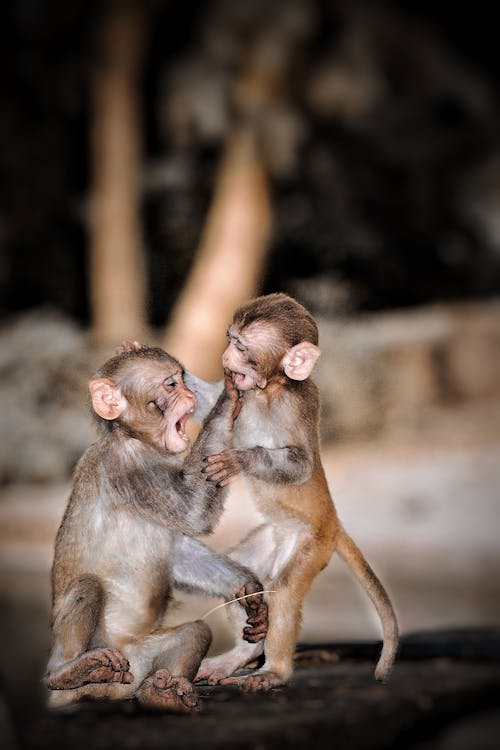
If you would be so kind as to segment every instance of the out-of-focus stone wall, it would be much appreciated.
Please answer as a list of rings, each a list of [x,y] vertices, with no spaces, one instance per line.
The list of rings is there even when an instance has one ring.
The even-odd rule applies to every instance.
[[[483,303],[432,307],[319,321],[322,354],[315,376],[322,395],[322,435],[324,444],[341,440],[372,437],[388,430],[418,431],[432,408],[472,401],[493,399],[500,397],[500,300]],[[77,460],[96,435],[88,407],[87,382],[99,364],[114,352],[96,350],[86,333],[65,318],[44,311],[34,311],[4,326],[0,331],[0,483],[68,479]]]
[[[316,376],[322,398],[322,434],[324,442],[338,439],[366,437],[391,428],[416,429],[432,408],[476,400],[485,400],[500,397],[500,300],[487,303],[429,307],[362,316],[354,319],[319,320],[321,357]]]

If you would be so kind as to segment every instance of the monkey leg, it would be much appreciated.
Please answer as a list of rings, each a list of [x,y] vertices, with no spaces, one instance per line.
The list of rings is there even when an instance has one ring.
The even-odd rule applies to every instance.
[[[223,680],[231,675],[239,668],[244,667],[259,657],[263,653],[265,641],[251,643],[243,640],[240,635],[245,624],[245,613],[241,606],[236,602],[225,607],[235,639],[235,646],[225,653],[212,657],[204,659],[196,676],[197,681],[207,679],[210,685],[219,684]],[[251,533],[228,553],[231,558],[253,570],[266,588],[275,589],[270,580],[276,556],[272,525],[264,524],[249,532]],[[274,595],[269,596],[268,605]]]
[[[260,669],[250,675],[232,676],[219,680],[220,684],[237,686],[246,691],[267,691],[273,687],[285,684],[292,676],[295,647],[301,623],[302,602],[313,580],[323,567],[330,552],[329,548],[322,556],[311,539],[303,539],[294,550],[293,555],[280,570],[279,560],[272,571],[275,576],[269,587],[275,591],[270,595],[268,601],[269,613],[269,626],[265,643],[265,663]]]
[[[209,647],[212,638],[210,628],[202,621],[195,621],[150,636],[145,645],[145,654],[154,655],[151,663],[152,671],[144,680],[135,694],[138,701],[147,708],[180,713],[191,713],[199,710],[199,698],[191,682],[194,678],[201,662]]]
[[[264,652],[264,641],[253,643],[246,642],[240,638],[234,647],[225,653],[212,657],[203,660],[197,673],[195,680],[198,681],[207,679],[210,685],[220,684],[226,678],[233,674],[238,668],[243,667],[256,659]],[[239,604],[234,603],[227,606],[229,619],[234,633],[241,633],[246,617],[245,613]]]
[[[88,649],[99,627],[104,597],[101,584],[96,578],[85,576],[74,580],[67,589],[54,621],[53,628],[54,643],[47,669],[46,684],[50,690],[72,690],[90,683],[130,683],[133,679],[127,659],[117,649],[104,647]]]
[[[302,599],[296,599],[288,587],[278,589],[269,599],[269,628],[265,643],[265,663],[260,669],[248,675],[229,676],[224,679],[219,680],[219,684],[236,686],[245,692],[266,692],[272,688],[286,683],[292,675],[295,646],[300,627]]]

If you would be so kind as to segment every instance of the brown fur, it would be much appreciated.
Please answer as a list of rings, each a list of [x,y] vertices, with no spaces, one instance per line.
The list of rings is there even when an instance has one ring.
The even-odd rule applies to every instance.
[[[230,552],[233,558],[255,569],[267,589],[276,590],[269,598],[269,629],[265,644],[265,665],[250,678],[230,676],[233,671],[254,659],[262,650],[262,646],[237,645],[229,652],[203,662],[197,678],[207,678],[213,683],[236,684],[248,690],[262,690],[287,681],[292,674],[294,649],[300,625],[302,602],[315,577],[328,563],[336,550],[353,571],[374,603],[382,622],[384,645],[375,673],[377,679],[386,679],[394,661],[398,643],[398,627],[391,603],[383,587],[354,543],[339,522],[322,467],[319,446],[319,396],[316,386],[308,377],[319,354],[316,324],[306,309],[285,294],[273,294],[251,301],[236,312],[229,333],[230,341],[223,357],[224,365],[243,389],[241,413],[234,425],[233,448],[209,458],[211,476],[220,482],[228,481],[242,470],[250,485],[254,500],[266,521]],[[258,362],[266,362],[266,372],[258,372]],[[240,618],[235,609],[231,616],[236,626]],[[269,341],[272,355],[279,358],[270,361]],[[259,351],[259,331],[262,343]]]
[[[211,531],[222,513],[225,491],[207,480],[202,472],[204,455],[227,445],[233,420],[233,403],[228,392],[223,393],[208,418],[189,456],[183,461],[181,452],[188,446],[181,425],[197,399],[185,385],[180,364],[160,349],[144,349],[123,354],[108,361],[89,383],[93,405],[101,421],[103,435],[82,457],[75,472],[73,489],[57,536],[52,573],[53,604],[52,615],[53,645],[46,676],[50,706],[61,707],[85,698],[135,699],[151,708],[187,712],[197,710],[197,695],[190,684],[211,641],[208,625],[200,621],[170,628],[166,620],[174,586],[199,593],[226,597],[257,592],[263,587],[252,572],[223,555],[217,554],[193,537]],[[260,594],[243,600],[250,621],[243,635],[253,642],[265,637],[267,611]]]

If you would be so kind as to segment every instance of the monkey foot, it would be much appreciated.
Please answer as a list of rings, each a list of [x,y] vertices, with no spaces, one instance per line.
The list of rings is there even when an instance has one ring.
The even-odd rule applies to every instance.
[[[273,673],[269,672],[258,672],[253,674],[238,676],[231,676],[220,680],[218,684],[226,686],[233,686],[237,687],[244,692],[268,692],[274,687],[285,684],[283,680]]]
[[[192,713],[200,711],[199,698],[191,682],[185,678],[173,675],[166,669],[159,669],[154,676],[148,678],[141,686],[136,695],[140,703],[148,708],[158,710],[180,713]]]
[[[195,678],[195,682],[207,680],[209,685],[218,685],[223,680],[231,676],[235,670],[247,663],[241,658],[229,659],[227,654],[217,656],[203,659]]]
[[[65,664],[55,671],[48,674],[45,685],[51,690],[63,690],[74,689],[90,683],[122,683],[127,684],[132,682],[134,678],[129,669],[129,662],[117,649],[102,648],[86,652],[72,661]]]

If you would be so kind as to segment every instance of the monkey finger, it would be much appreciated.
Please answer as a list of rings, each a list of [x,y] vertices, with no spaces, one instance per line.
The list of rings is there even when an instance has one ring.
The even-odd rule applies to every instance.
[[[268,619],[267,607],[264,611],[260,611],[256,614],[251,616],[247,618],[247,623],[253,626],[258,625],[262,623],[267,623]]]
[[[133,341],[127,340],[123,340],[120,346],[117,347],[115,351],[116,354],[121,354],[129,352],[137,351],[147,347],[143,344],[135,340]]]
[[[218,486],[223,487],[234,481],[238,476],[238,473],[235,473],[230,475],[225,479],[223,480],[218,483]]]
[[[237,476],[241,471],[239,466],[235,464],[227,464],[229,465],[222,466],[219,471],[212,475],[212,478],[220,474],[222,479],[228,478],[233,476]]]
[[[248,627],[244,627],[243,632],[249,635],[266,634],[268,629],[267,623],[262,623],[257,626]]]
[[[224,378],[225,388],[227,393],[232,396],[234,393],[238,394],[237,390],[235,387],[231,371],[226,368],[224,370]]]
[[[224,474],[228,476],[232,476],[241,473],[242,469],[238,463],[232,462],[228,462],[214,465],[208,470],[203,472],[213,481],[214,477],[220,474]]]
[[[267,612],[267,605],[263,602],[262,595],[255,595],[250,597],[245,600],[245,607],[251,616],[257,615],[263,604]]]
[[[230,429],[233,429],[234,425],[235,422],[238,417],[242,407],[241,401],[238,401],[235,405],[231,414],[231,420]]]
[[[227,454],[228,453],[224,452],[223,453],[213,454],[206,456],[203,460],[205,463],[210,464],[223,460],[227,459]]]
[[[216,482],[220,479],[221,479],[225,478],[228,473],[227,469],[225,468],[220,468],[213,472],[206,474],[206,480],[209,481]]]
[[[228,469],[224,468],[223,469],[218,471],[215,473],[208,476],[207,475],[207,480],[217,483],[222,480],[226,479],[229,475],[231,473]]]
[[[115,354],[119,355],[129,351],[132,351],[133,347],[133,343],[128,340],[123,340],[120,345],[115,348]]]
[[[202,469],[202,473],[203,473],[210,476],[219,471],[223,468],[225,467],[225,463],[221,461],[220,462],[214,463],[207,465]]]

